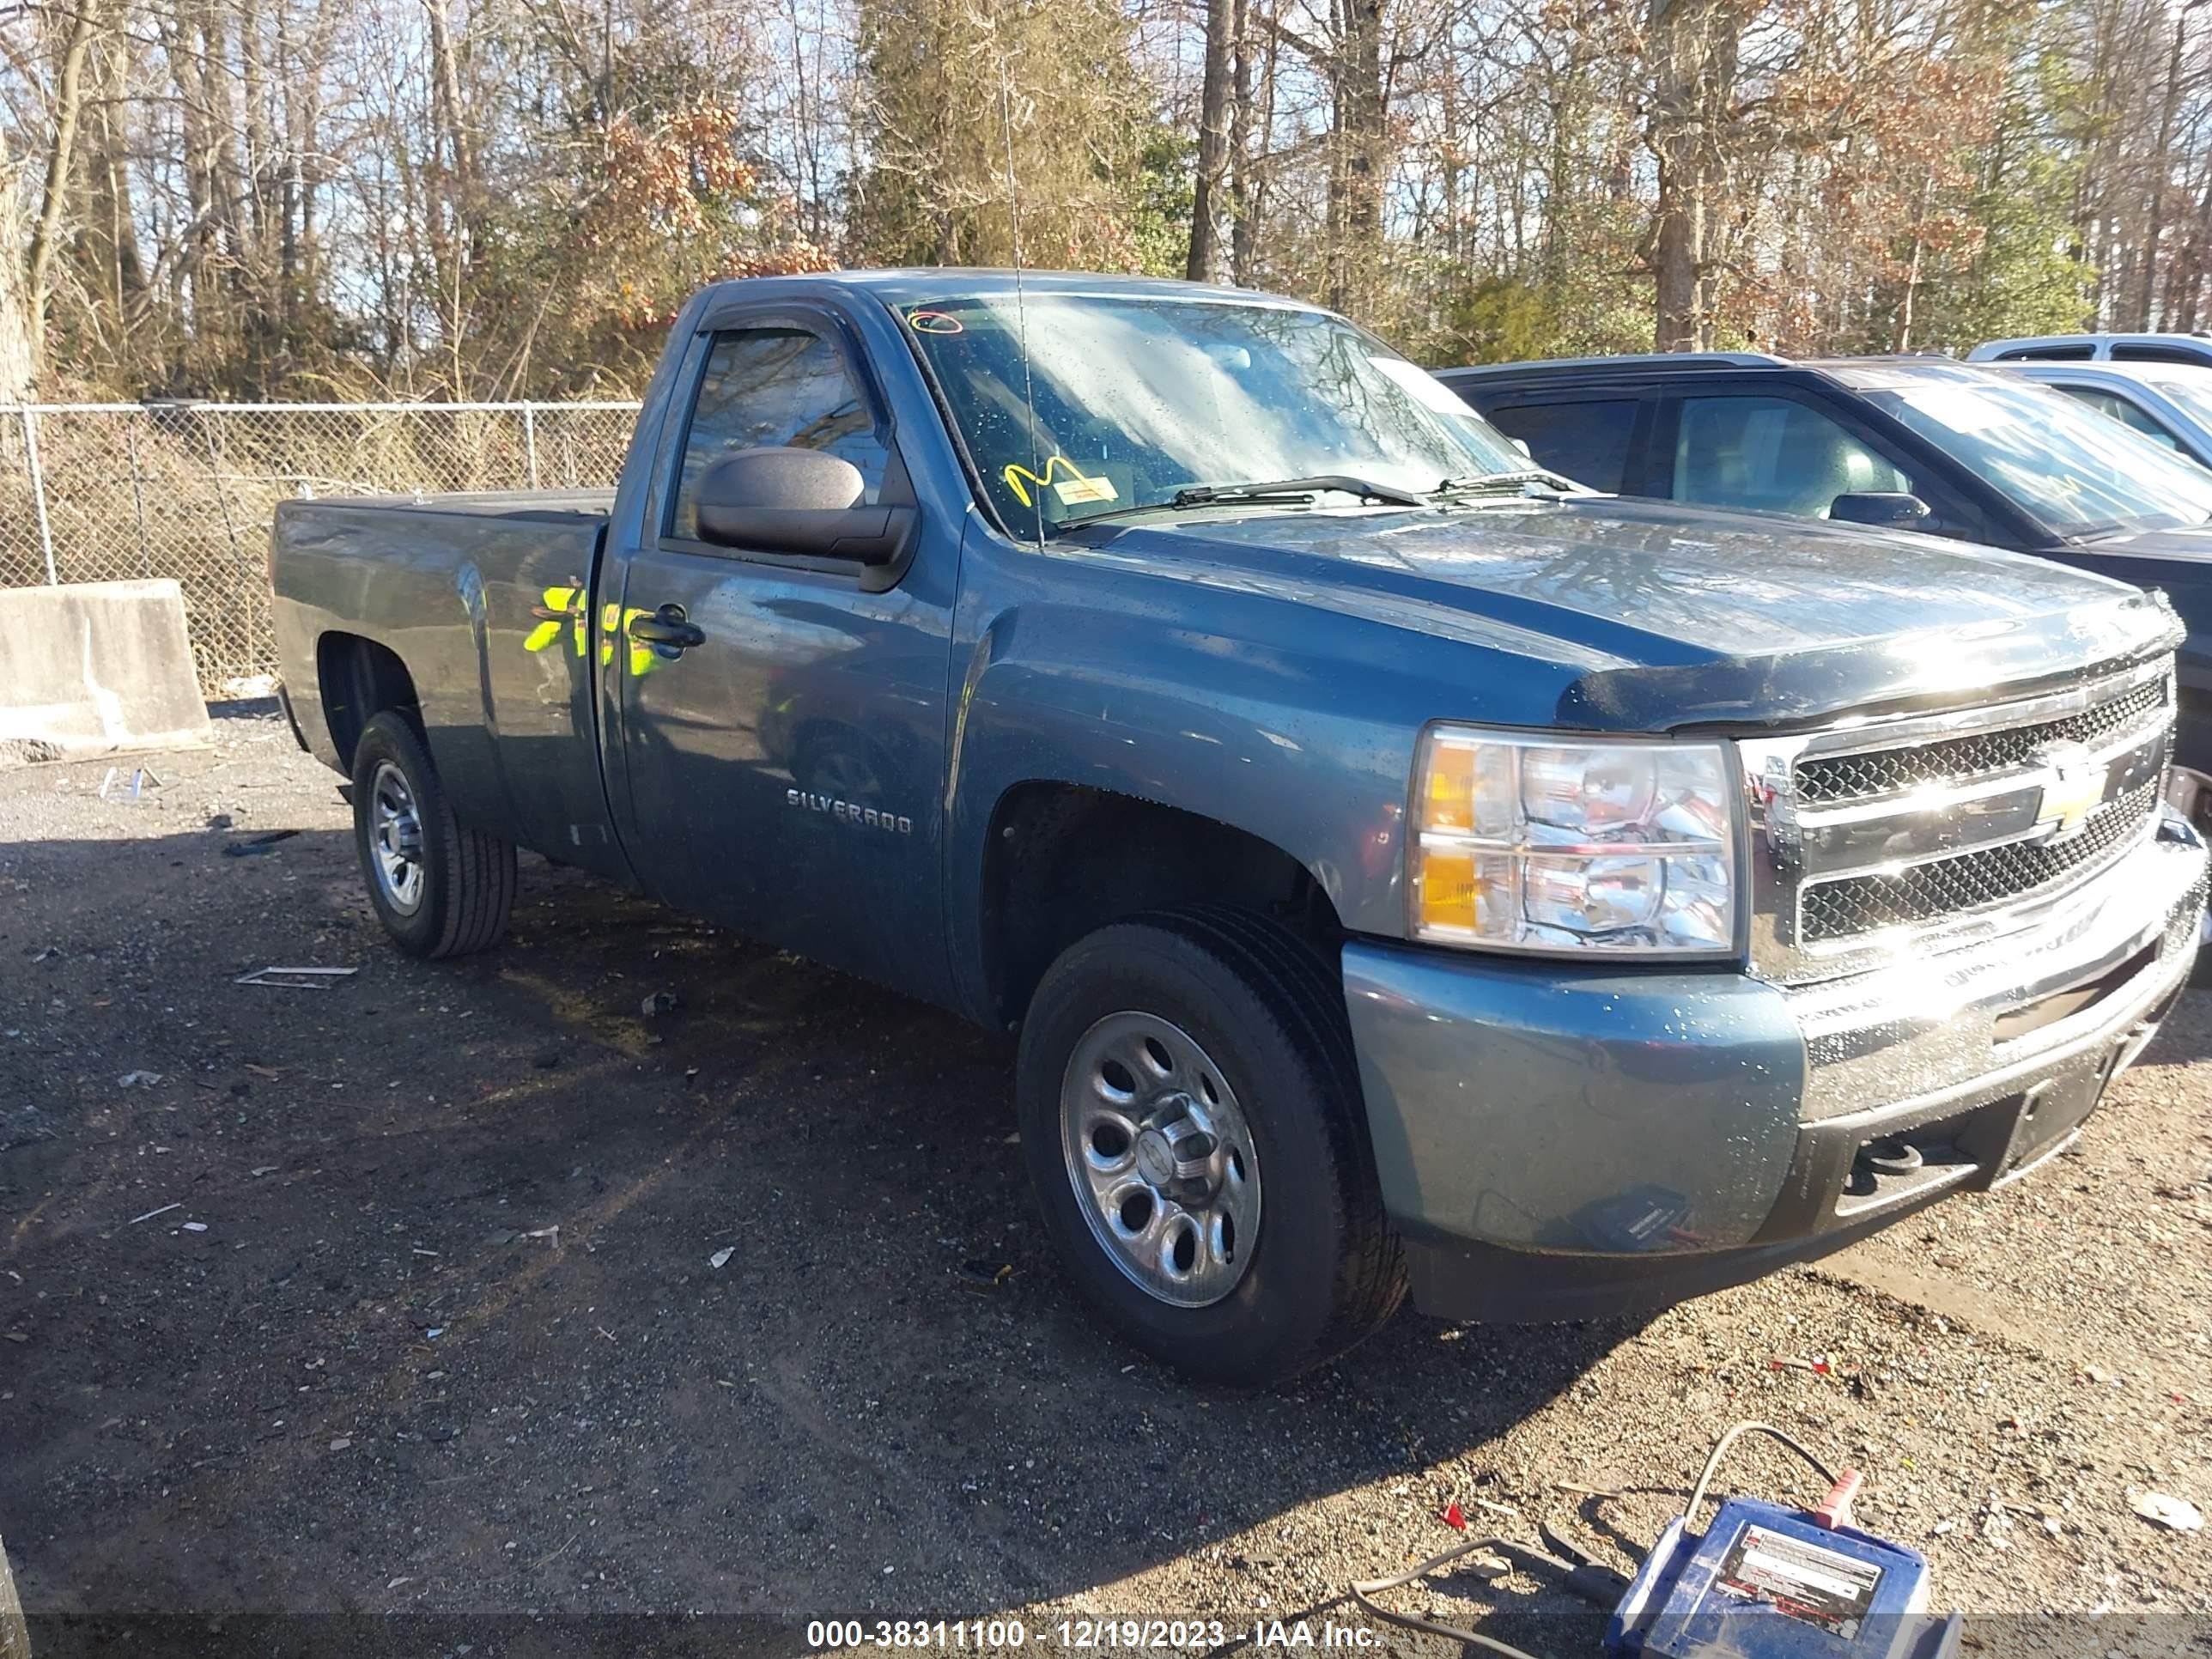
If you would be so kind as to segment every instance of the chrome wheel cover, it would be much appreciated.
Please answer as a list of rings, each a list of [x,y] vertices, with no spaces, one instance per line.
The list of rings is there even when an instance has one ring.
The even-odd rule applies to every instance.
[[[1063,1158],[1079,1207],[1102,1250],[1127,1279],[1157,1300],[1180,1308],[1208,1306],[1230,1294],[1246,1273],[1258,1242],[1261,1206],[1260,1171],[1249,1126],[1221,1070],[1191,1036],[1167,1019],[1129,1010],[1099,1019],[1076,1043],[1062,1080],[1060,1111]]]
[[[419,809],[403,771],[392,761],[380,762],[369,787],[369,840],[376,882],[387,905],[401,915],[412,915],[422,902],[426,878],[422,861],[422,836]]]

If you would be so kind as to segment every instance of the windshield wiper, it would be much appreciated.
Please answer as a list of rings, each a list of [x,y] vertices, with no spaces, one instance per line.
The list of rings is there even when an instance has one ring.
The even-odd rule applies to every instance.
[[[1540,484],[1555,490],[1573,491],[1580,488],[1562,474],[1542,469],[1524,469],[1461,477],[1448,477],[1440,482],[1433,495],[1516,492],[1530,484]]]
[[[1350,475],[1331,474],[1273,481],[1186,486],[1164,502],[1135,503],[1061,521],[1058,528],[1064,532],[1085,526],[1154,512],[1170,512],[1243,502],[1308,499],[1322,491],[1335,491],[1397,506],[1418,507],[1427,504],[1425,497],[1410,490]]]
[[[1275,481],[1187,487],[1176,492],[1172,503],[1178,507],[1202,506],[1225,501],[1250,501],[1337,491],[1395,505],[1417,507],[1426,504],[1423,496],[1404,489],[1346,474],[1327,474]]]

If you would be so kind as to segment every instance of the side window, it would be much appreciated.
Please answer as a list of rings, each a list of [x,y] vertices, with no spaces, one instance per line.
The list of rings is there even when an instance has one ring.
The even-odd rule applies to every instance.
[[[2008,350],[1999,355],[1998,361],[2089,361],[2094,358],[2094,346],[2086,345],[2030,347]]]
[[[2141,344],[2116,344],[2110,350],[2111,360],[2203,366],[2212,365],[2212,348],[2172,347]]]
[[[2068,385],[2057,388],[2069,396],[2169,448],[2179,449],[2178,440],[2148,413],[2127,398],[2101,389]]]
[[[1510,437],[1522,441],[1535,462],[1595,489],[1614,493],[1621,491],[1639,404],[1635,398],[1500,405],[1488,413],[1490,421]]]
[[[738,451],[760,447],[790,447],[823,450],[852,463],[863,476],[865,502],[878,501],[889,458],[836,346],[817,334],[789,326],[731,331],[716,335],[699,382],[667,532],[686,540],[697,538],[696,490],[699,476],[713,463]]]
[[[1826,517],[1835,497],[1849,493],[1919,492],[1911,478],[1871,450],[1832,418],[1808,404],[1782,398],[1746,395],[1685,398],[1680,404],[1673,475],[1673,497],[1679,501],[1790,514],[1803,517]]]

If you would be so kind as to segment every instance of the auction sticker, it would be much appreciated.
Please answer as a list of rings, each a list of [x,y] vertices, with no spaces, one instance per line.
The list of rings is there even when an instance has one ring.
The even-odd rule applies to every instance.
[[[1856,1635],[1885,1571],[1854,1556],[1755,1525],[1747,1525],[1737,1536],[1723,1561],[1715,1583],[1730,1594],[1771,1605],[1776,1611],[1848,1639]]]

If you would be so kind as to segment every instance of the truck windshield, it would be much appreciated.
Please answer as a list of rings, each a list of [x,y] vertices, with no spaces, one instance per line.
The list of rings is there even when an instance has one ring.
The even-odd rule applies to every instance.
[[[1975,375],[1875,372],[1850,376],[1869,400],[1953,456],[2053,532],[2073,539],[2136,530],[2201,525],[2212,520],[2212,474],[2112,419],[2044,386]]]
[[[1019,315],[1012,293],[947,299],[898,307],[1005,524],[1023,537],[1133,507],[1171,507],[1182,491],[1335,475],[1419,496],[1471,479],[1527,471],[1528,459],[1441,384],[1372,337],[1331,314],[1285,305],[1137,295],[1030,295]],[[1320,505],[1352,505],[1358,494],[1321,489],[1307,492]]]

